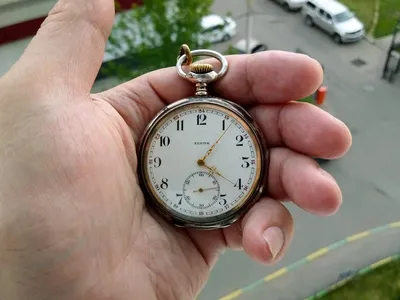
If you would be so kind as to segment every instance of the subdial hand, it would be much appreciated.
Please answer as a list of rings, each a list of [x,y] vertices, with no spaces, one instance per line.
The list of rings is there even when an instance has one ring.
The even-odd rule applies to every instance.
[[[214,187],[210,188],[200,188],[197,190],[192,191],[195,193],[197,192],[201,192],[200,193],[205,191],[218,189],[218,187]]]

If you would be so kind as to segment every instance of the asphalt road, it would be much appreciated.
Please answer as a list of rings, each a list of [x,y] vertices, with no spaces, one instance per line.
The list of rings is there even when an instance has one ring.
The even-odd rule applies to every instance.
[[[370,265],[399,253],[400,247],[400,233],[399,226],[362,238],[339,247],[301,266],[288,271],[287,273],[268,282],[262,283],[247,290],[240,296],[233,299],[238,300],[250,299],[255,300],[303,300],[320,291],[322,287],[326,288]]]
[[[400,187],[398,183],[400,164],[398,157],[400,142],[398,130],[400,121],[397,114],[400,110],[400,89],[379,79],[384,62],[385,52],[365,41],[350,45],[336,45],[324,34],[315,29],[308,28],[302,21],[301,15],[285,12],[276,4],[267,0],[254,0],[253,9],[257,14],[253,19],[253,37],[267,44],[270,49],[294,51],[298,48],[321,62],[325,70],[325,83],[328,87],[328,110],[347,124],[353,133],[353,146],[349,153],[341,159],[322,166],[334,175],[343,191],[343,205],[336,215],[325,218],[313,216],[290,204],[287,206],[295,217],[296,234],[291,247],[286,256],[279,264],[271,267],[262,266],[253,262],[242,252],[228,252],[223,255],[212,272],[209,280],[198,299],[203,300],[216,299],[259,279],[276,270],[300,259],[312,252],[352,234],[400,219]],[[225,14],[229,9],[234,16],[242,16],[245,11],[245,0],[229,0],[229,7],[224,0],[215,0],[214,13]],[[244,37],[246,30],[245,18],[237,20],[239,29],[238,35],[232,42]],[[351,61],[358,58],[367,63],[360,67],[352,66]],[[227,44],[215,46],[217,50],[225,49]]]

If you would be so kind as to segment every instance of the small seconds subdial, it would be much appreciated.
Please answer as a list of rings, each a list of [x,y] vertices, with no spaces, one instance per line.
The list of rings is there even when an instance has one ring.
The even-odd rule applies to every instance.
[[[191,206],[197,209],[205,209],[209,208],[215,204],[218,200],[220,195],[220,186],[218,180],[211,174],[207,172],[200,171],[192,174],[185,180],[183,187],[183,196],[186,202]]]

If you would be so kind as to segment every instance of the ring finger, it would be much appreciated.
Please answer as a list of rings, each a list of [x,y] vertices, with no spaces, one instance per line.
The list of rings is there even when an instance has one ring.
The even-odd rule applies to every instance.
[[[342,201],[342,196],[340,188],[333,177],[320,167],[312,158],[295,152],[286,148],[272,148],[270,154],[270,158],[267,191],[268,195],[276,199],[289,199],[302,209],[309,212],[320,215],[330,215],[336,212],[340,206]]]

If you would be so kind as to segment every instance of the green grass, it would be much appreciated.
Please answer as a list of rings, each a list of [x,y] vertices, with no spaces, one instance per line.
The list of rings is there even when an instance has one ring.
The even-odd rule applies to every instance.
[[[372,25],[374,14],[375,0],[341,0],[345,5],[349,7],[349,9],[356,13],[357,17],[365,24],[367,31],[369,31]]]
[[[314,95],[311,95],[309,96],[298,100],[298,102],[305,102],[313,104],[315,104]]]
[[[377,38],[392,34],[397,21],[400,17],[400,0],[380,0],[380,15],[379,20],[374,32],[373,31],[373,36]],[[373,23],[374,14],[375,6],[375,0],[341,0],[344,4],[348,6],[352,11],[354,11],[359,18],[365,25],[368,33],[369,32]]]
[[[356,278],[340,288],[319,299],[321,300],[392,300],[396,300],[400,299],[400,260],[396,260],[396,261],[388,263],[366,274]]]
[[[377,27],[375,31],[375,37],[381,37],[393,33],[393,29],[400,17],[400,0],[380,0],[380,19],[378,23]]]

